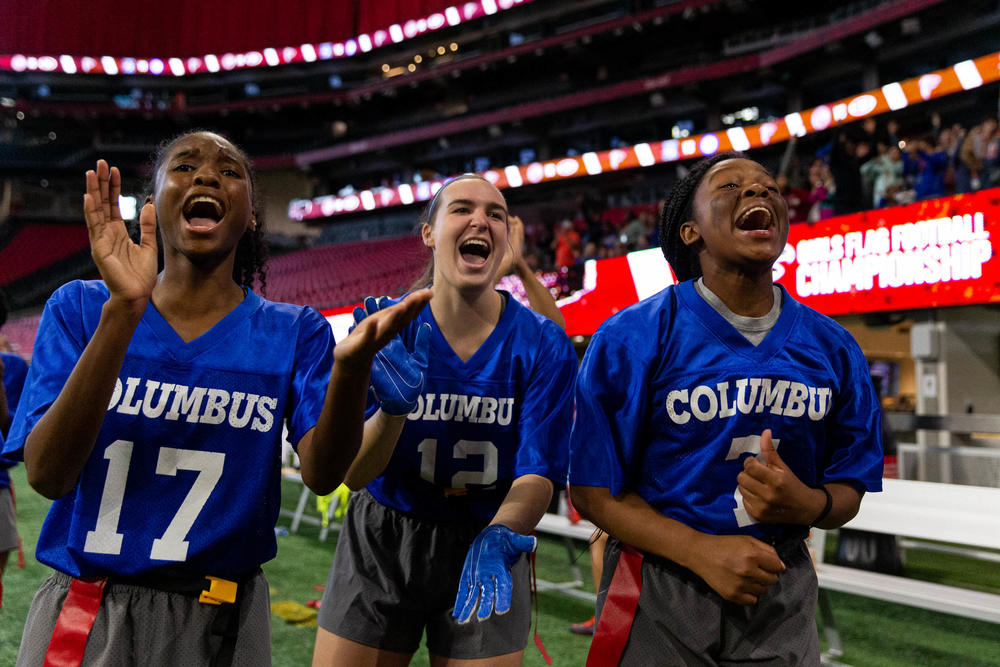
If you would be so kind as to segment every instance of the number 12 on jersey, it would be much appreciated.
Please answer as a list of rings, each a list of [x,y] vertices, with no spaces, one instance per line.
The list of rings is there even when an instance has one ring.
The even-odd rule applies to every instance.
[[[482,470],[465,470],[454,473],[446,485],[452,488],[463,489],[469,485],[488,486],[496,482],[498,471],[498,451],[496,446],[490,441],[458,440],[452,449],[452,458],[465,460],[470,456],[482,456],[483,460]],[[435,475],[437,464],[438,443],[436,439],[429,438],[423,440],[416,449],[421,455],[420,469],[422,478],[431,483],[438,484]]]

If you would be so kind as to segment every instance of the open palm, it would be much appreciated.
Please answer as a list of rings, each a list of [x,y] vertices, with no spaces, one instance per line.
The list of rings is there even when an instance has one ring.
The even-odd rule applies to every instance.
[[[371,366],[373,358],[384,347],[410,322],[419,314],[434,293],[430,287],[412,292],[399,302],[390,306],[384,303],[380,305],[373,299],[374,306],[369,313],[359,308],[360,314],[356,313],[356,324],[347,337],[337,343],[334,353],[336,359],[341,363],[354,368],[367,371]]]
[[[157,265],[157,249],[155,236],[156,222],[154,205],[147,203],[143,208],[140,215],[141,238],[139,244],[132,242],[120,213],[118,201],[121,190],[121,176],[117,167],[111,167],[103,160],[99,160],[95,169],[86,172],[86,192],[84,196],[84,212],[88,228],[93,259],[112,296],[131,302],[148,301],[156,281]]]

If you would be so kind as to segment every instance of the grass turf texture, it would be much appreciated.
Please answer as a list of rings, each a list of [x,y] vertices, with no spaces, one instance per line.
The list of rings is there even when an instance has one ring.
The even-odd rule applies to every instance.
[[[977,666],[1000,665],[1000,649],[996,625],[833,592],[830,597],[846,652],[840,662],[860,666]],[[18,497],[19,529],[25,546],[27,566],[23,571],[16,566],[16,554],[12,554],[4,580],[4,598],[0,616],[0,665],[13,665],[27,610],[34,592],[49,575],[49,569],[33,560],[34,545],[49,502],[29,489],[21,465],[11,471]],[[297,534],[278,538],[278,557],[264,566],[272,589],[272,601],[290,600],[302,603],[322,596],[314,587],[325,583],[337,534],[331,533],[326,543],[318,542],[318,527],[302,523]],[[554,593],[540,594],[539,633],[556,665],[584,665],[590,638],[569,634],[568,624],[585,620],[593,613],[588,603]],[[913,550],[907,552],[907,571],[910,576],[1000,592],[1000,571],[992,564],[952,555]],[[272,614],[272,660],[275,667],[296,667],[310,664],[316,628],[292,625]],[[541,536],[537,558],[538,578],[563,582],[571,577],[562,540]],[[293,510],[302,486],[283,481],[283,507]],[[590,583],[589,561],[584,544],[580,542],[578,564],[589,587]],[[530,638],[525,654],[524,665],[545,665]],[[426,649],[419,650],[412,664],[427,665]],[[291,520],[283,516],[278,523],[287,527]],[[313,501],[307,511],[316,516]]]

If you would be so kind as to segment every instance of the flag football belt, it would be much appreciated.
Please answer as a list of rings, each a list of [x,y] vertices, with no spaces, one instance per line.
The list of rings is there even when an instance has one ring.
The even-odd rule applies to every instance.
[[[645,560],[662,568],[683,580],[694,583],[708,591],[713,591],[700,577],[690,570],[668,559],[644,553],[625,543],[621,543],[621,552],[594,634],[586,665],[590,667],[600,667],[619,664],[628,640],[642,588],[642,565]],[[787,565],[792,565],[808,557],[806,550],[801,548],[802,539],[798,536],[772,544],[780,559]]]
[[[118,576],[95,578],[80,578],[72,577],[68,592],[59,613],[46,653],[44,667],[77,667],[82,663],[87,641],[107,585],[123,585],[136,586],[198,598],[200,603],[219,606],[211,627],[210,644],[211,666],[226,667],[232,663],[239,626],[239,610],[245,588],[257,571],[233,581],[212,576],[196,577],[168,577],[153,575],[132,577]]]

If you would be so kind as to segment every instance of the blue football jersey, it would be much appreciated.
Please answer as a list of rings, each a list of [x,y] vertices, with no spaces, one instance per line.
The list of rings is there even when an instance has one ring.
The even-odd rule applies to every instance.
[[[328,322],[312,308],[269,302],[249,291],[240,305],[204,334],[186,344],[150,303],[131,340],[98,438],[74,489],[51,505],[38,541],[37,559],[72,576],[135,575],[159,570],[179,574],[233,576],[247,572],[275,556],[276,544],[273,530],[280,506],[280,452],[283,419],[287,419],[291,444],[317,423],[331,372],[333,340]],[[60,288],[46,303],[21,404],[4,451],[22,460],[25,437],[55,400],[97,326],[108,291],[102,281],[75,281]]]
[[[573,389],[578,365],[576,355],[565,333],[555,323],[510,299],[495,329],[470,359],[464,363],[447,343],[427,305],[402,334],[406,346],[411,350],[418,327],[426,323],[432,328],[424,393],[409,416],[386,469],[366,487],[380,503],[419,518],[440,521],[466,520],[485,523],[492,519],[515,478],[528,474],[543,475],[559,487],[565,484],[569,437],[573,412]],[[370,397],[369,414],[374,413],[378,405]]]
[[[24,359],[15,354],[0,351],[0,357],[4,363],[3,384],[10,418],[13,420],[26,377],[28,369],[28,364]],[[10,477],[6,469],[15,465],[14,461],[0,457],[0,488],[8,488],[10,484]],[[0,437],[0,443],[4,439]]]
[[[763,341],[756,348],[696,292],[692,280],[669,288],[610,317],[593,337],[582,364],[576,394],[577,415],[571,440],[570,484],[608,488],[613,495],[632,490],[660,512],[700,531],[713,534],[748,534],[769,541],[805,534],[806,527],[758,523],[745,511],[736,481],[745,457],[760,453],[760,433],[770,428],[777,453],[805,484],[845,481],[862,490],[880,491],[883,460],[881,445],[881,413],[864,356],[850,334],[832,320],[791,299],[786,291],[779,319]]]

